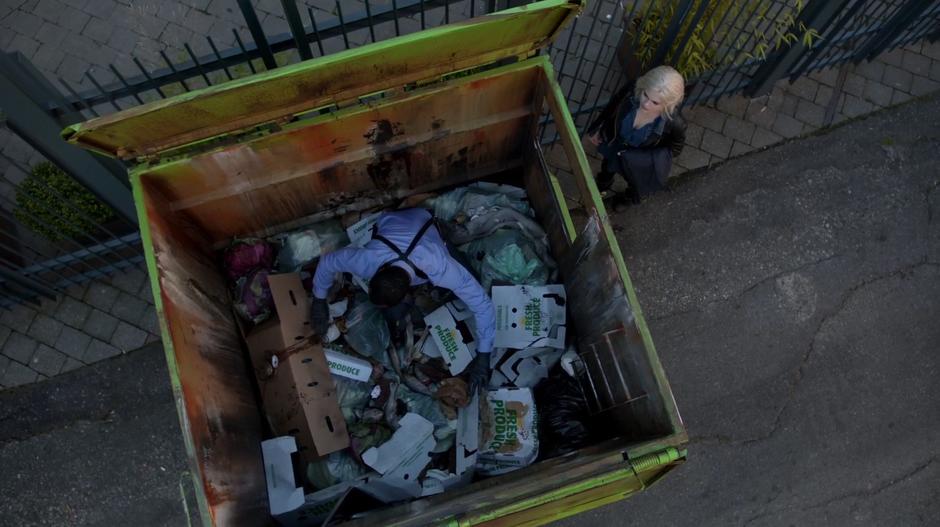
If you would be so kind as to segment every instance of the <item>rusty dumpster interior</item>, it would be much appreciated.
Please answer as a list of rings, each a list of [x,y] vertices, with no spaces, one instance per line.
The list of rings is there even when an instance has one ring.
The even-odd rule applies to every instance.
[[[183,403],[182,416],[190,454],[197,462],[206,505],[215,524],[251,523],[267,517],[266,491],[259,442],[267,438],[253,377],[231,306],[231,299],[214,250],[234,237],[269,235],[314,218],[326,218],[364,205],[393,204],[405,197],[483,179],[524,186],[538,219],[548,233],[569,298],[569,327],[589,372],[592,409],[607,434],[598,445],[508,474],[480,481],[456,491],[376,511],[362,525],[389,524],[407,519],[416,525],[534,496],[622,465],[630,447],[684,435],[657,359],[643,333],[612,251],[613,237],[604,225],[604,211],[596,209],[583,173],[578,184],[585,205],[577,231],[568,217],[565,202],[539,154],[536,129],[545,109],[560,123],[564,105],[550,80],[543,60],[533,59],[440,83],[397,92],[329,113],[314,112],[259,134],[138,169],[134,176],[145,215],[159,287],[158,302],[166,328],[168,361],[178,380]],[[578,138],[562,133],[560,144],[572,160]]]

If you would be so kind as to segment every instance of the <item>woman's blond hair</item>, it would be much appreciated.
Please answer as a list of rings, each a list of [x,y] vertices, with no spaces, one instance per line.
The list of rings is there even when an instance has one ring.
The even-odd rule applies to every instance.
[[[684,97],[685,86],[683,77],[678,71],[669,66],[663,65],[650,70],[636,81],[634,95],[639,101],[644,91],[659,94],[664,105],[664,114],[667,119],[672,119],[674,111]]]

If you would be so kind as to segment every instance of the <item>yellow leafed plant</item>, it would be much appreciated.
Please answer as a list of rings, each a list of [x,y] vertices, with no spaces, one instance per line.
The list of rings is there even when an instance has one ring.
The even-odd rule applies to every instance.
[[[817,31],[796,20],[804,6],[803,1],[781,2],[770,0],[694,0],[666,56],[667,60],[688,79],[693,79],[710,70],[751,59],[766,60],[768,54],[798,41],[810,49],[821,37]],[[633,54],[645,70],[649,67],[680,5],[680,0],[655,1],[649,8],[637,8],[635,17],[627,22],[627,36],[630,42],[636,42]],[[674,56],[682,41],[687,41],[679,57]],[[705,9],[700,18],[695,16],[700,8]]]

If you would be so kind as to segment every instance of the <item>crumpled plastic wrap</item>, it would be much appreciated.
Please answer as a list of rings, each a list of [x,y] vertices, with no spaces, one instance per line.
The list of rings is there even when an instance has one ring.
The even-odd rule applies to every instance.
[[[474,240],[487,237],[499,229],[510,228],[518,230],[534,242],[542,243],[547,249],[548,243],[547,235],[540,225],[528,216],[512,208],[504,206],[494,206],[483,210],[479,215],[468,217],[458,217],[458,221],[446,225],[448,241],[457,245],[461,245]]]
[[[484,258],[483,264],[489,267],[494,273],[494,279],[502,279],[514,284],[543,285],[547,279],[547,270],[537,258],[527,259],[522,248],[515,244],[509,244],[495,253],[487,254]]]
[[[365,383],[348,379],[333,375],[332,377],[336,387],[337,400],[347,424],[352,424],[361,420],[363,411],[368,405],[373,387],[372,383]]]
[[[345,318],[346,324],[345,340],[348,345],[362,355],[380,360],[389,346],[390,336],[388,325],[380,309],[371,303],[365,295],[357,295],[355,304],[347,313]]]
[[[589,426],[589,408],[577,380],[565,372],[564,368],[558,367],[552,370],[548,378],[539,384],[534,391],[535,402],[540,411],[540,419],[538,423],[542,458],[551,458],[568,453],[590,444],[593,440],[593,434]]]
[[[387,441],[391,438],[393,431],[385,424],[380,422],[376,423],[370,423],[360,422],[348,427],[348,431],[350,436],[350,447],[356,458],[361,460],[362,453],[370,448],[379,446]]]
[[[271,316],[274,310],[273,299],[268,282],[268,271],[264,269],[256,269],[238,280],[235,287],[236,297],[234,304],[235,311],[244,319],[256,324],[262,322]]]
[[[370,469],[358,461],[346,450],[339,450],[315,462],[307,464],[307,478],[310,484],[317,489],[321,490],[342,482],[350,481],[370,473]]]
[[[482,286],[488,290],[493,283],[519,285],[543,285],[547,283],[554,269],[554,261],[550,260],[550,268],[539,256],[537,249],[538,245],[518,230],[508,229],[501,229],[487,237],[475,240],[458,248],[465,253],[473,270],[479,278]]]
[[[402,386],[398,393],[398,399],[404,402],[408,407],[408,411],[418,414],[434,424],[434,435],[438,442],[432,452],[437,453],[445,452],[454,445],[456,433],[456,422],[449,420],[442,410],[438,401],[432,397],[417,393]]]
[[[223,267],[230,280],[234,281],[244,277],[256,270],[261,269],[267,270],[271,269],[275,258],[274,246],[263,240],[254,238],[245,239],[236,239],[225,251],[223,257]]]
[[[282,272],[294,272],[309,264],[322,255],[346,246],[349,242],[346,232],[339,220],[328,220],[310,226],[302,230],[293,232],[284,236],[281,241],[281,248],[277,256],[277,267]]]
[[[528,203],[525,191],[520,188],[508,185],[502,185],[486,182],[477,182],[466,186],[458,188],[434,198],[425,201],[425,206],[429,207],[437,219],[447,222],[451,221],[459,214],[469,217],[475,216],[496,205],[512,208],[523,214],[531,214],[531,208]]]

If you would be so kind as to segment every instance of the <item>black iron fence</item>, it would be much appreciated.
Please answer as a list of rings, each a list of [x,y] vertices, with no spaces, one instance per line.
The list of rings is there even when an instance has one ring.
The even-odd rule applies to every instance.
[[[13,141],[24,141],[80,185],[71,186],[47,166],[40,170],[29,160],[0,158],[0,164],[9,167],[0,181],[0,308],[53,296],[64,289],[142,261],[133,203],[122,165],[64,144],[57,134],[64,125],[345,49],[444,24],[457,22],[529,2],[517,0],[392,0],[336,1],[330,13],[294,0],[280,0],[286,33],[266,35],[253,1],[231,0],[244,22],[242,31],[233,28],[228,47],[209,34],[203,42],[179,43],[181,51],[172,58],[163,50],[146,60],[130,55],[123,64],[85,72],[82,86],[57,78],[58,88],[21,57],[0,56],[0,105]],[[870,59],[881,52],[926,38],[940,38],[940,0],[593,0],[547,50],[578,127],[583,129],[619,86],[655,64],[675,65],[688,79],[687,105],[708,103],[731,94],[757,95],[768,92],[775,82],[831,66]],[[553,144],[555,134],[549,121],[542,142]]]

